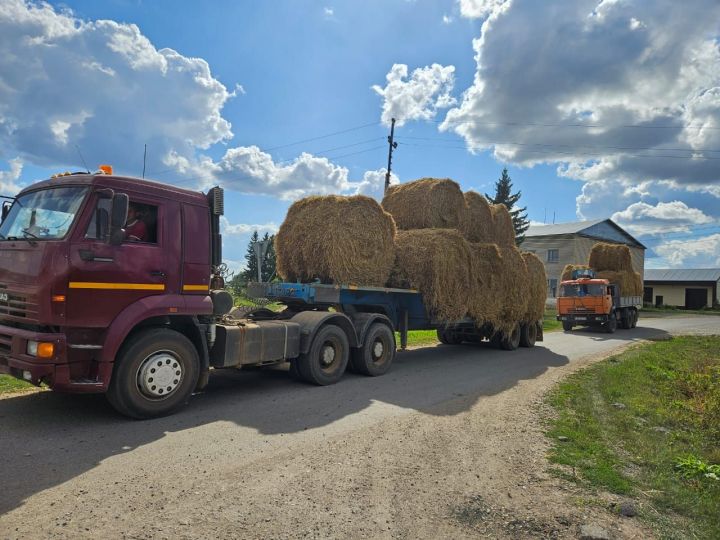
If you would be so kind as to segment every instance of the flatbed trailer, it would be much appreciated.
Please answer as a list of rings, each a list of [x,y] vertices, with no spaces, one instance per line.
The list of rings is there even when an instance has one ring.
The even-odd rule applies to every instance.
[[[400,333],[400,348],[406,348],[408,330],[437,330],[440,341],[447,344],[474,343],[487,339],[500,348],[512,350],[520,346],[531,347],[543,338],[541,321],[517,324],[513,332],[506,335],[486,325],[479,327],[469,318],[448,323],[431,319],[419,291],[407,289],[331,285],[316,283],[252,283],[247,290],[250,297],[284,304],[286,308],[278,313],[265,308],[239,308],[232,311],[217,324],[215,341],[210,353],[210,365],[217,368],[263,365],[290,361],[293,376],[311,383],[322,385],[337,382],[348,366],[354,371],[371,376],[383,375],[393,362],[396,348],[394,331]]]

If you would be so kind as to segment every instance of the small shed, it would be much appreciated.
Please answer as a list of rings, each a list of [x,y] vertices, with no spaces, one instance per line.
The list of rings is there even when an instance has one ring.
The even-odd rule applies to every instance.
[[[658,306],[674,306],[689,309],[699,309],[718,305],[718,285],[720,281],[720,268],[712,268],[708,269],[647,269],[644,273],[644,302]]]

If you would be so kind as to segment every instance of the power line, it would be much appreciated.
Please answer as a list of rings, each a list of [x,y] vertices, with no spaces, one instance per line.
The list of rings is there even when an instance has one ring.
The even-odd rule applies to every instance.
[[[661,158],[676,159],[699,160],[720,160],[720,156],[716,157],[706,156],[684,156],[662,155],[657,154],[653,155],[622,154],[626,157],[645,158]],[[468,146],[460,147],[428,144],[406,143],[399,143],[405,146],[411,146],[431,148],[437,148],[463,150],[487,150],[487,147],[476,147]],[[566,152],[553,150],[549,151],[537,150],[525,150],[530,153],[553,154],[576,156],[598,156],[598,153],[580,152]]]
[[[293,142],[264,149],[265,152],[267,152],[278,149],[314,141],[354,131],[377,125],[381,123],[378,121],[376,122],[368,123],[323,135],[313,137]]]
[[[525,143],[510,141],[476,141],[476,145],[506,145],[529,146],[555,147],[574,148],[608,149],[619,150],[676,151],[693,152],[720,152],[720,149],[698,148],[683,148],[633,147],[613,146],[591,145],[576,145],[529,143]],[[422,137],[404,136],[401,140],[407,139],[410,140],[436,141],[452,143],[459,143],[466,144],[466,140],[457,138]]]
[[[530,127],[544,127],[561,128],[565,127],[580,128],[627,129],[625,128],[642,129],[684,129],[686,128],[697,129],[720,130],[720,127],[715,126],[711,126],[687,124],[672,126],[651,126],[639,124],[614,125],[600,124],[582,124],[578,123],[572,124],[531,123],[515,122],[487,122],[475,120],[464,120],[460,121],[446,120],[429,120],[432,122],[440,124],[446,123],[449,124],[457,124],[496,125]]]

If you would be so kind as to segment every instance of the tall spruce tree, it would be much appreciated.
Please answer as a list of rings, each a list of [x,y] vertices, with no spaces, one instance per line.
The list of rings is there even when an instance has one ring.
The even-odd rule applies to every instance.
[[[501,176],[496,182],[495,186],[496,192],[494,198],[488,194],[484,194],[491,204],[504,204],[507,208],[512,218],[513,226],[515,231],[516,245],[521,244],[525,237],[524,234],[529,227],[529,221],[525,212],[528,207],[514,208],[521,196],[521,191],[512,194],[512,181],[508,173],[507,168],[504,168]]]
[[[270,235],[266,232],[261,240],[256,230],[251,236],[245,256],[246,264],[246,268],[242,273],[242,277],[245,282],[254,281],[258,280],[258,272],[257,257],[255,251],[255,245],[261,241],[267,241],[269,242],[265,255],[261,261],[261,275],[263,283],[269,281],[275,275],[275,266],[274,235]]]

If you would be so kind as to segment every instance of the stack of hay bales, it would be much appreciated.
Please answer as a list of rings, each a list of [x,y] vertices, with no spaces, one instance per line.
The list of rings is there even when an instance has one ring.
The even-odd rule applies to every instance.
[[[588,265],[575,265],[569,264],[564,267],[561,278],[562,281],[571,280],[573,271],[579,269],[593,269],[598,277],[619,285],[622,296],[639,296],[643,294],[643,284],[641,275],[633,270],[631,255],[629,246],[621,244],[596,243],[591,250],[589,258]]]
[[[515,246],[514,230],[509,212],[504,205],[490,205],[483,196],[473,192],[463,194],[456,182],[446,179],[422,179],[417,181],[391,187],[382,203],[384,209],[392,214],[400,231],[396,238],[396,262],[389,285],[416,288],[421,292],[433,318],[449,322],[469,316],[479,325],[489,323],[497,330],[509,330],[518,322],[528,317],[527,267],[523,256]],[[469,257],[469,265],[460,264]],[[545,284],[544,277],[541,285],[544,291]]]
[[[633,270],[630,248],[626,245],[620,244],[598,243],[592,247],[589,259],[589,266],[595,270],[598,277],[619,285],[622,296],[639,296],[643,294],[642,276]]]
[[[523,253],[523,257],[527,266],[528,274],[528,289],[529,295],[527,307],[526,321],[537,321],[543,318],[547,293],[546,286],[547,281],[545,267],[542,261],[534,253]]]
[[[339,196],[311,197],[293,203],[275,239],[278,273],[284,280],[307,282],[317,280],[326,283],[412,288],[420,291],[431,317],[437,321],[450,322],[470,316],[478,325],[491,324],[494,329],[508,331],[519,321],[536,321],[542,318],[546,284],[543,264],[533,256],[524,255],[516,248],[512,218],[504,205],[490,205],[483,196],[473,192],[464,193],[453,180],[425,178],[420,180],[390,187],[381,205],[365,196],[343,197]]]
[[[374,199],[364,196],[312,196],[295,202],[289,209],[287,216],[275,238],[276,262],[277,272],[284,280],[308,282],[318,279],[323,283],[354,284],[372,286],[385,286],[395,260],[395,248],[394,244],[396,229],[393,218]]]

